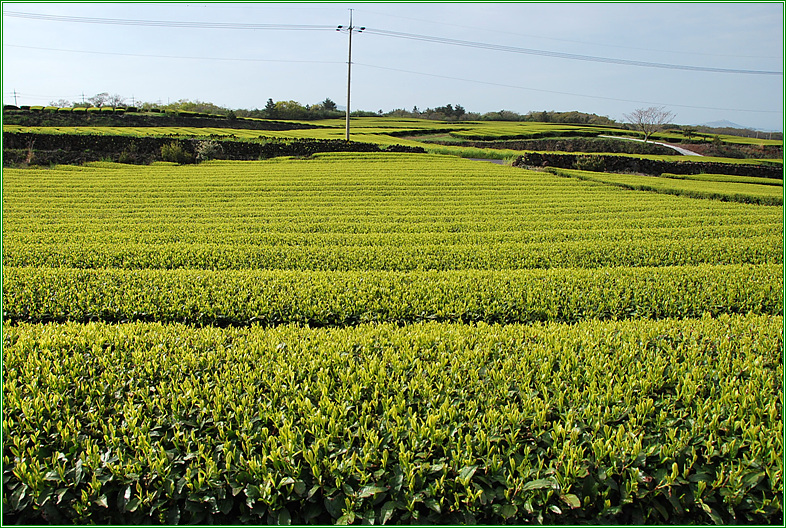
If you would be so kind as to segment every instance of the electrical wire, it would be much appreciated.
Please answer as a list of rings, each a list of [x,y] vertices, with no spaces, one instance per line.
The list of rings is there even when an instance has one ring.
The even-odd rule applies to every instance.
[[[376,69],[440,78],[451,80],[469,82],[480,84],[532,91],[536,92],[579,97],[629,103],[644,104],[655,106],[670,106],[694,109],[715,110],[742,112],[767,113],[779,114],[782,111],[764,110],[738,109],[687,105],[683,104],[661,103],[608,97],[602,96],[597,96],[527,87],[486,81],[434,74],[394,68],[385,67],[368,64],[353,62],[353,65]]]
[[[365,33],[374,35],[395,38],[490,50],[566,59],[632,66],[702,72],[783,76],[783,71],[775,71],[711,67],[651,62],[567,53],[509,46],[392,31],[365,27]],[[252,24],[217,22],[194,22],[139,20],[51,15],[10,11],[3,11],[4,16],[53,21],[99,24],[109,24],[176,28],[266,30],[333,30],[336,26],[318,25]]]
[[[164,55],[142,54],[115,52],[106,52],[53,48],[15,45],[3,43],[3,47],[70,53],[92,54],[96,55],[115,56],[120,56],[145,58],[197,60],[204,61],[229,61],[252,62],[300,63],[329,64],[345,64],[345,62],[337,61],[297,60],[271,59],[251,58],[229,57],[180,56],[174,55]]]
[[[119,19],[68,16],[62,15],[51,15],[10,11],[3,11],[3,16],[31,19],[64,22],[98,24],[176,28],[210,29],[253,30],[335,30],[335,25],[301,25],[279,24],[249,24],[243,23],[170,21]]]
[[[767,75],[782,75],[782,72],[708,67],[668,64],[574,54],[508,46],[376,29],[366,27],[364,33],[380,36],[499,51],[536,55],[549,57],[635,66],[709,72]],[[66,22],[165,27],[213,29],[241,29],[245,30],[262,29],[285,30],[336,30],[335,26],[264,24],[247,24],[212,22],[188,22],[115,19],[50,15],[4,11],[4,16]],[[79,53],[150,58],[214,61],[268,62],[334,64],[344,64],[336,61],[292,60],[225,57],[207,57],[140,54],[74,50],[3,44],[7,47],[71,53]],[[546,93],[623,102],[664,106],[666,104],[532,88],[478,80],[433,74],[366,64],[355,62],[358,66],[461,81]],[[761,110],[735,109],[677,104],[667,104],[670,106],[697,109],[763,113],[779,113],[779,111]]]
[[[772,71],[722,68],[671,64],[640,61],[566,53],[492,44],[439,37],[382,30],[366,27],[364,32],[368,34],[403,39],[491,50],[567,59],[623,65],[704,72],[765,75],[783,75],[784,72]]]
[[[14,91],[10,92],[5,92],[4,95],[10,97],[16,96],[21,97],[40,99],[58,99],[73,98],[77,98],[82,96],[81,94],[75,95],[54,95],[32,94],[26,92]]]
[[[738,112],[771,113],[777,114],[781,111],[764,110],[736,109],[667,103],[656,103],[652,102],[591,95],[543,89],[472,79],[428,73],[396,68],[387,67],[353,61],[353,65],[370,68],[465,82],[517,89],[535,92],[603,100],[659,106],[669,106],[696,109],[733,111]],[[139,54],[61,49],[7,44],[3,44],[4,47],[71,53],[75,53],[111,56],[125,56],[145,58],[151,58],[220,61],[295,63],[333,64],[345,64],[344,62],[334,61],[292,60],[241,58],[207,57]],[[39,96],[43,98],[56,96]],[[33,94],[22,94],[28,96]]]
[[[677,53],[681,55],[692,55],[727,58],[762,59],[775,59],[782,60],[782,56],[774,56],[723,54],[698,52],[689,50],[670,50],[645,48],[628,45],[619,45],[596,42],[590,42],[578,40],[559,38],[541,35],[526,34],[518,32],[505,31],[497,29],[490,29],[460,24],[448,23],[440,21],[430,20],[378,12],[364,9],[356,9],[356,11],[363,13],[427,23],[433,25],[438,25],[454,27],[476,31],[492,31],[496,34],[505,34],[520,37],[548,40],[558,42],[563,42],[585,46],[589,45],[623,49],[627,51],[633,50],[640,51],[672,54]]]

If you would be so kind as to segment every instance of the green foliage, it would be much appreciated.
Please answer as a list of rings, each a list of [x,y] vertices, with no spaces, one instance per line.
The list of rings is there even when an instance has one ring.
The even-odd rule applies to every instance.
[[[435,324],[364,326],[340,329],[312,329],[294,326],[216,329],[151,323],[120,325],[4,325],[4,424],[3,469],[4,521],[12,523],[290,523],[542,523],[777,523],[782,516],[782,317],[748,316],[679,320],[507,326]]]
[[[587,171],[593,171],[602,172],[605,167],[605,163],[603,159],[596,156],[584,155],[576,158],[575,164],[575,168],[580,170]]]
[[[526,116],[525,120],[530,121],[546,123],[553,123],[576,124],[594,125],[613,126],[618,125],[615,121],[605,116],[600,116],[596,114],[591,114],[575,111],[565,112],[542,111],[538,112],[529,112]]]
[[[120,154],[118,158],[118,162],[121,163],[134,164],[142,162],[143,158],[141,154],[137,143],[133,142],[128,145]]]
[[[696,200],[651,193],[632,193],[616,187],[479,162],[433,155],[366,153],[319,155],[308,161],[222,162],[180,168],[120,166],[97,179],[95,167],[4,171],[4,265],[17,267],[30,266],[143,269],[260,269],[341,271],[492,270],[666,266],[709,264],[778,264],[782,262],[782,210],[749,205]]]
[[[663,173],[659,176],[666,178],[685,180],[690,180],[716,182],[745,183],[762,185],[783,186],[783,179],[778,180],[771,178],[765,178],[729,175],[725,174],[704,174],[682,175],[667,173]]]
[[[602,183],[445,156],[378,153],[315,154],[305,159],[137,166],[110,163],[3,170],[3,524],[776,524],[783,522],[783,208],[635,192]],[[410,130],[436,129],[435,124],[414,121]],[[377,134],[381,120],[364,121]]]
[[[707,173],[754,177],[764,177],[782,181],[783,177],[783,166],[781,161],[757,160],[737,160],[726,158],[701,158],[680,156],[642,155],[628,155],[592,154],[604,163],[603,172],[616,173],[636,173],[658,176],[663,173],[696,174]],[[575,153],[529,152],[525,152],[513,161],[514,166],[550,167],[564,169],[575,169],[576,160],[584,155]]]
[[[590,319],[659,319],[735,313],[782,314],[782,295],[783,275],[780,265],[705,265],[656,268],[608,268],[580,270],[434,271],[413,272],[371,271],[332,272],[265,270],[162,270],[86,269],[31,267],[4,267],[3,297],[6,320],[38,321],[123,321],[140,320],[227,325],[304,323],[310,326],[350,326],[365,322],[394,322],[402,324],[424,321],[519,323],[543,321],[575,322]]]
[[[626,174],[620,174],[565,170],[561,169],[549,169],[555,173],[570,177],[613,185],[632,190],[650,191],[660,193],[704,199],[710,199],[767,205],[783,205],[783,197],[782,180],[771,180],[774,184],[780,181],[781,185],[764,185],[757,183],[743,183],[724,181],[717,178],[678,179]]]
[[[161,156],[163,160],[180,164],[186,164],[194,162],[194,156],[189,152],[185,150],[181,143],[175,141],[161,147]]]

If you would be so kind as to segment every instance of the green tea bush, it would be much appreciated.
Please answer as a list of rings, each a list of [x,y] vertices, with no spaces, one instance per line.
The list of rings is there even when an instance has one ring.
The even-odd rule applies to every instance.
[[[294,151],[278,148],[267,152],[304,158],[137,166],[109,163],[3,170],[3,524],[26,524],[783,524],[783,207],[721,202],[628,190],[603,183],[437,155],[381,153],[318,153],[327,144],[301,142]],[[120,149],[145,138],[106,139]],[[192,141],[173,142],[190,151]]]
[[[3,326],[3,524],[193,524],[197,523],[350,524],[783,524],[782,317],[750,315],[699,319],[533,325],[369,325],[340,329],[310,329],[301,327],[201,329],[175,324]]]
[[[258,270],[144,270],[5,267],[3,284],[4,316],[5,320],[37,322],[54,321],[98,321],[117,322],[139,320],[207,325],[274,325],[298,323],[314,326],[352,326],[366,322],[392,322],[404,324],[430,320],[463,323],[492,322],[506,324],[546,321],[575,322],[592,319],[656,319],[740,313],[782,314],[783,266],[705,265],[680,267],[549,270],[382,272],[363,271],[337,272]]]
[[[193,163],[194,159],[193,155],[184,149],[180,143],[176,141],[162,146],[161,149],[161,156],[163,160],[180,164],[186,164]]]

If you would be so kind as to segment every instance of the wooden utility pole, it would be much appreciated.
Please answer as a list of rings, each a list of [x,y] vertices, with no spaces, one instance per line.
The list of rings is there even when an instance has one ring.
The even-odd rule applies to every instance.
[[[347,86],[346,121],[346,141],[350,141],[350,113],[351,73],[351,62],[352,40],[352,31],[362,32],[366,27],[355,28],[353,25],[352,9],[349,9],[350,13],[350,21],[349,25],[346,29],[341,25],[337,26],[337,31],[345,30],[348,34],[348,55]]]

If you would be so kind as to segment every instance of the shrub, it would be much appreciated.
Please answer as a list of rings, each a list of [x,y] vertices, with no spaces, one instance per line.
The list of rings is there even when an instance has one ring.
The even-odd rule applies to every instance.
[[[163,145],[161,148],[161,155],[163,160],[180,164],[186,164],[194,162],[193,155],[185,150],[180,143],[175,141],[167,145]]]
[[[603,159],[596,156],[579,156],[575,161],[575,168],[581,170],[597,172],[603,172],[605,169],[605,163]]]
[[[214,140],[204,140],[198,142],[195,150],[196,154],[196,161],[198,162],[215,159],[221,157],[224,153],[222,145]]]
[[[120,154],[118,160],[119,163],[134,164],[140,163],[140,154],[139,149],[137,143],[131,142]]]

